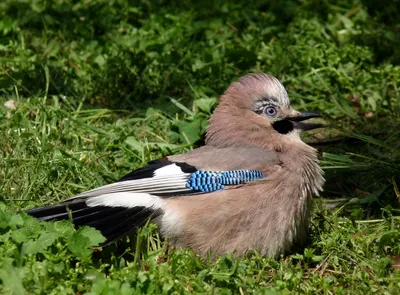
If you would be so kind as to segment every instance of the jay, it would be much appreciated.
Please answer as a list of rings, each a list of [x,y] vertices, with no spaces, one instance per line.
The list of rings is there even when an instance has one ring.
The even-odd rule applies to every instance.
[[[223,95],[208,124],[204,146],[183,154],[169,156],[150,162],[145,167],[135,170],[116,182],[81,193],[59,204],[28,210],[27,213],[43,221],[70,219],[77,226],[91,226],[99,230],[107,239],[104,246],[134,232],[149,220],[157,224],[162,235],[175,247],[189,247],[205,256],[210,249],[214,255],[229,253],[240,255],[251,249],[258,249],[262,255],[277,257],[304,243],[307,237],[312,197],[322,191],[324,180],[322,171],[318,164],[317,151],[299,138],[301,131],[317,128],[323,125],[304,121],[321,115],[313,112],[298,112],[291,107],[288,95],[284,87],[275,77],[260,73],[247,75],[232,83]]]

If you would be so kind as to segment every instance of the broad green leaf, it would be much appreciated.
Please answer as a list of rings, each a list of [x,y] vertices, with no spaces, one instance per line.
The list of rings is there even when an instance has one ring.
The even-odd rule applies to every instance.
[[[30,240],[24,243],[23,246],[24,250],[26,254],[31,254],[42,253],[49,247],[54,243],[58,236],[56,233],[42,232],[37,240]]]
[[[202,98],[200,99],[196,99],[195,101],[195,105],[202,111],[206,113],[211,113],[211,111],[212,107],[216,104],[216,100],[213,98]]]
[[[131,136],[126,138],[125,143],[129,146],[131,150],[136,151],[141,153],[142,152],[144,147],[144,143],[143,142],[138,140],[134,137]]]
[[[93,250],[89,249],[91,243],[91,239],[88,237],[78,232],[74,232],[67,240],[67,247],[71,252],[74,256],[81,258],[85,258],[90,256],[93,252]]]
[[[25,293],[26,295],[25,290],[23,284],[23,280],[25,272],[24,268],[15,267],[11,265],[7,264],[8,265],[3,265],[3,266],[0,270],[0,279],[2,283],[2,294],[24,295]]]
[[[199,140],[204,132],[206,123],[206,121],[202,119],[196,119],[192,121],[183,121],[179,122],[176,124],[179,129],[180,137],[181,141],[184,143],[192,144]]]
[[[84,226],[86,227],[81,227],[78,231],[78,233],[90,239],[90,245],[88,246],[98,246],[98,245],[106,240],[104,236],[102,235],[100,231],[95,229],[95,228]]]

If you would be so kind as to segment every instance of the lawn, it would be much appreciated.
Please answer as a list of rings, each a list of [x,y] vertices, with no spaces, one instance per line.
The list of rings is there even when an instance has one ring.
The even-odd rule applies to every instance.
[[[170,294],[194,293],[215,294],[281,294],[296,293],[319,294],[400,294],[400,31],[400,1],[342,0],[264,1],[200,1],[54,0],[2,0],[0,6],[0,291],[4,294]],[[26,209],[58,202],[85,190],[114,181],[130,171],[163,156],[190,150],[202,145],[206,123],[220,96],[232,81],[247,73],[259,71],[275,75],[287,88],[293,106],[300,110],[320,111],[328,128],[304,135],[304,140],[318,149],[327,182],[323,195],[315,199],[310,238],[306,248],[276,260],[253,253],[239,259],[228,255],[214,259],[203,259],[188,249],[169,250],[153,225],[146,226],[136,235],[102,250],[95,248],[103,239],[100,233],[89,227],[75,230],[70,222],[40,223],[21,212]]]

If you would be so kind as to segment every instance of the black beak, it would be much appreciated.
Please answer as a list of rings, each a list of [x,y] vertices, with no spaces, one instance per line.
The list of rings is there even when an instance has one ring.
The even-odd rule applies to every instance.
[[[321,117],[321,114],[314,112],[302,112],[297,116],[291,117],[287,117],[286,119],[292,122],[295,129],[308,130],[310,130],[323,127],[325,125],[318,123],[309,123],[301,122],[312,118]]]

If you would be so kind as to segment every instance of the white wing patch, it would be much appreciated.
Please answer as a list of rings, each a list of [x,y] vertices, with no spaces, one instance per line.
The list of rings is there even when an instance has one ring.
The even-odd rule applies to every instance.
[[[163,176],[179,175],[186,174],[180,169],[182,168],[178,167],[175,163],[160,168],[155,170],[154,173],[154,177]]]
[[[140,207],[144,207],[158,209],[164,209],[166,202],[161,198],[147,193],[127,192],[121,192],[117,193],[106,194],[86,199],[86,205],[90,207],[102,206],[113,207],[123,207],[127,208]]]

